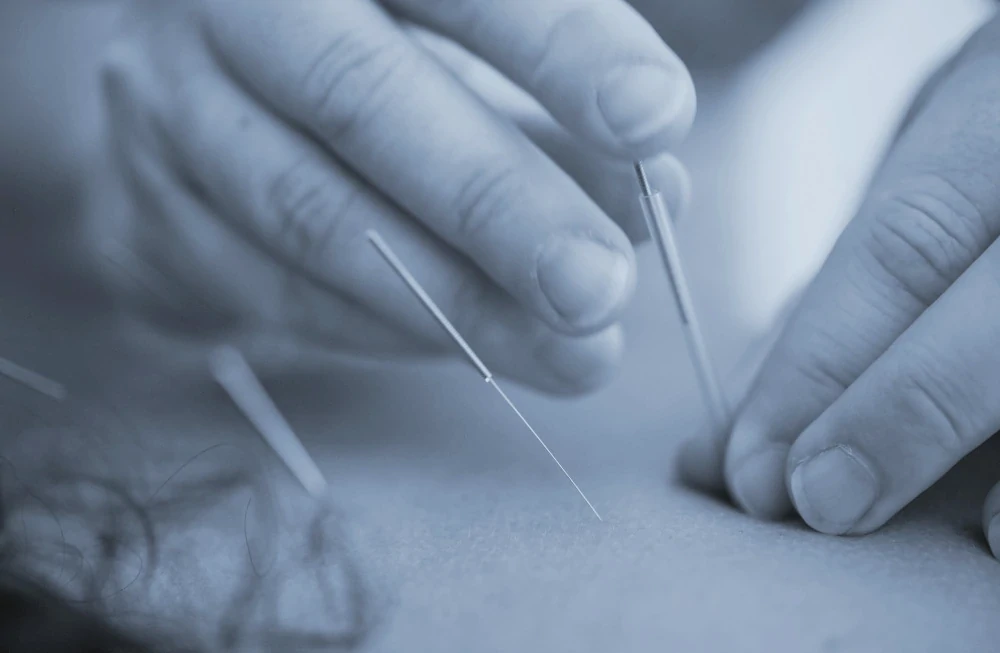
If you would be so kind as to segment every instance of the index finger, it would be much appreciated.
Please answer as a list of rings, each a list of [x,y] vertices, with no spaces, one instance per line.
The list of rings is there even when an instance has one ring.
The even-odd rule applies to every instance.
[[[537,98],[567,129],[610,151],[640,159],[661,152],[684,137],[694,119],[696,101],[693,82],[684,65],[640,14],[623,0],[545,0],[533,2],[502,2],[474,0],[386,0],[387,6],[414,21],[434,29],[474,51]]]
[[[318,140],[447,243],[476,263],[487,275],[525,307],[557,329],[572,333],[593,333],[613,323],[635,285],[635,256],[627,237],[574,182],[518,129],[497,115],[405,35],[390,18],[369,0],[339,0],[335,2],[251,0],[247,2],[215,4],[208,24],[216,48],[236,74],[275,109]]]

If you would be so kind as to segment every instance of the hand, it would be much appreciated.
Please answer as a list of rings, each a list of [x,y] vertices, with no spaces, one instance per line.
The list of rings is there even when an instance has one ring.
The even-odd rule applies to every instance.
[[[724,485],[743,510],[762,518],[781,519],[794,507],[811,527],[829,534],[864,534],[877,529],[1000,428],[1000,245],[995,241],[1000,234],[1000,17],[983,28],[927,88],[915,106],[861,208],[803,298],[739,410],[728,438],[692,442],[684,451],[682,464],[689,479],[720,489]],[[996,489],[985,506],[984,521],[994,553],[1000,555],[1000,491]]]
[[[119,223],[100,217],[90,229],[108,259],[118,264],[117,281],[159,325],[171,323],[192,334],[276,324],[313,343],[369,354],[451,352],[450,342],[363,238],[367,228],[380,231],[494,371],[554,392],[584,391],[604,381],[617,362],[622,344],[617,320],[635,284],[635,262],[630,238],[643,234],[630,158],[655,156],[683,137],[694,118],[693,84],[685,68],[641,17],[620,0],[543,0],[536,2],[373,0],[190,0],[133,2],[119,38],[108,47],[102,72],[110,133],[132,209]],[[478,96],[468,76],[489,62],[549,112],[511,118]],[[650,164],[677,211],[686,192],[683,172],[675,160],[659,156]],[[479,57],[433,48],[398,22],[402,18],[460,43]]]

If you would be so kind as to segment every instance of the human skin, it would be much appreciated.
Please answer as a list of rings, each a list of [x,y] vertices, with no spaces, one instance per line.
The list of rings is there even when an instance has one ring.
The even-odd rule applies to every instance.
[[[616,368],[624,345],[618,321],[636,282],[632,239],[642,238],[641,219],[632,194],[631,159],[643,157],[678,213],[687,189],[684,171],[665,151],[684,138],[696,112],[693,83],[684,65],[641,16],[621,0],[547,0],[541,3],[441,2],[351,0],[335,3],[208,0],[142,1],[124,3],[113,34],[95,54],[89,89],[104,138],[94,146],[112,163],[86,172],[90,194],[123,198],[119,205],[97,204],[79,227],[79,243],[118,297],[160,327],[181,327],[186,335],[215,340],[258,325],[285,330],[311,344],[364,355],[439,355],[452,352],[449,342],[365,241],[364,232],[374,227],[383,235],[494,371],[553,394],[583,392],[605,383]],[[512,117],[489,105],[464,83],[452,57],[441,57],[396,22],[398,18],[453,39],[517,83],[546,113]]]
[[[1000,329],[1000,250],[996,244],[1000,225],[1000,18],[994,18],[930,81],[917,100],[857,214],[809,288],[736,415],[731,431],[694,440],[685,449],[681,466],[691,481],[710,488],[727,490],[744,511],[764,519],[781,519],[795,509],[809,526],[828,534],[860,535],[878,529],[964,457],[1000,430],[1000,367],[995,342]],[[1000,554],[1000,489],[994,489],[984,503],[983,527],[995,556]]]
[[[477,0],[435,3],[357,0],[322,9],[315,3],[96,0],[86,3],[37,3],[17,0],[0,7],[1,69],[11,100],[0,107],[0,186],[22,220],[8,220],[7,265],[63,271],[58,282],[104,285],[130,311],[159,327],[212,341],[265,325],[327,349],[374,355],[440,355],[453,350],[359,239],[366,227],[380,228],[495,371],[554,394],[586,392],[610,380],[624,347],[617,321],[635,283],[633,245],[647,236],[635,201],[630,159],[641,156],[675,215],[683,212],[688,190],[686,173],[665,151],[682,139],[694,115],[694,91],[685,67],[663,42],[700,32],[697,47],[684,49],[695,61],[736,61],[792,15],[798,2],[779,1],[691,7],[643,0],[634,3],[661,35],[623,2],[552,0],[508,6]],[[524,94],[548,111],[512,111],[487,96]],[[320,80],[303,78],[331,41],[345,49],[326,53]],[[563,251],[563,261],[544,274],[538,265],[548,250]],[[475,55],[420,37],[429,31],[460,42]],[[600,90],[605,79],[635,81],[633,89]],[[635,125],[608,122],[602,112],[613,110]],[[73,203],[84,204],[82,220],[70,220]],[[562,247],[574,236],[584,236],[580,248]],[[495,73],[495,67],[520,84],[519,90]],[[360,36],[338,40],[348,26]],[[735,35],[729,17],[743,15]],[[323,85],[347,82],[328,94]],[[356,116],[381,110],[371,121]]]

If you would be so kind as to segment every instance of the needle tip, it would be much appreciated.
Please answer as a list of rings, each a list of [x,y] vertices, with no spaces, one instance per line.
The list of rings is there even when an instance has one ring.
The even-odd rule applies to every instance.
[[[639,181],[639,184],[643,194],[647,196],[652,195],[652,190],[648,178],[641,161],[634,161],[634,168]]]

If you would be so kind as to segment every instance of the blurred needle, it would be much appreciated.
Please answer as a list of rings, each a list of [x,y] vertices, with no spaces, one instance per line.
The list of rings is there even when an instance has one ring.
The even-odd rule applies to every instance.
[[[0,374],[18,383],[58,401],[65,399],[67,393],[64,386],[41,375],[4,358],[0,358]]]
[[[311,496],[319,499],[327,490],[327,481],[300,440],[272,400],[241,353],[232,346],[221,346],[212,353],[210,363],[214,378],[225,390],[232,400]]]
[[[600,515],[580,488],[539,435],[496,382],[491,372],[452,324],[379,234],[372,229],[365,233],[368,240],[418,299],[424,307],[455,342],[488,384],[492,385],[532,434],[563,473],[600,521],[604,521]]]

